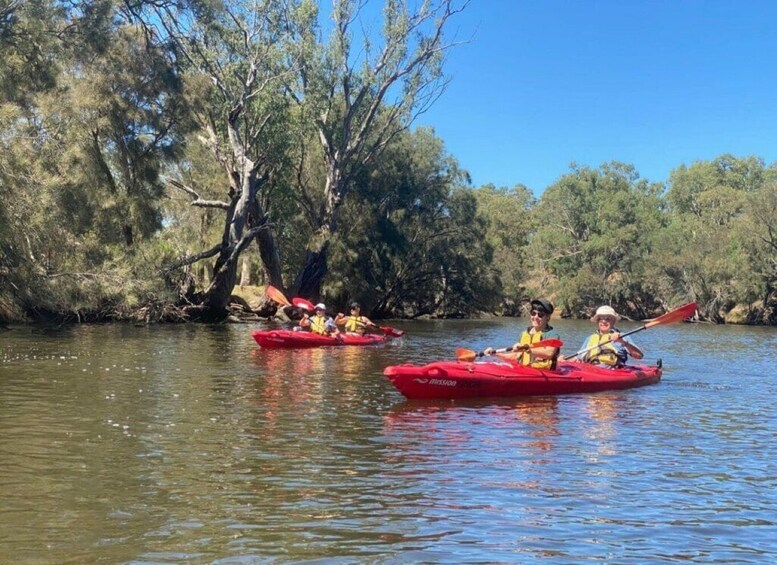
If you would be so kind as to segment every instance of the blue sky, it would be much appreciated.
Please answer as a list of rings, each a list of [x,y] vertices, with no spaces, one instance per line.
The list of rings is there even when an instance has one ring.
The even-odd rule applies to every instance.
[[[468,8],[453,21],[450,29],[460,39],[472,39],[450,52],[446,68],[453,81],[444,95],[416,124],[433,126],[448,150],[471,175],[474,186],[489,183],[509,187],[522,183],[538,194],[569,170],[570,162],[593,167],[614,160],[633,164],[642,177],[654,181],[666,181],[671,170],[682,164],[711,159],[725,153],[760,156],[769,164],[777,160],[777,1],[733,0],[579,0],[472,0]]]

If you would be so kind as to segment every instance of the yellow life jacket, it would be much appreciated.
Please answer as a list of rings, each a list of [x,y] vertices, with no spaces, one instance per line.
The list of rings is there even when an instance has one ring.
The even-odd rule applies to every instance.
[[[310,330],[316,334],[325,335],[327,334],[326,322],[327,318],[324,316],[315,315],[312,317],[310,317]]]
[[[348,332],[363,334],[365,333],[364,323],[361,316],[353,316],[351,315],[346,318],[345,330]]]
[[[584,354],[583,360],[590,363],[595,363],[614,367],[620,364],[620,360],[618,356],[618,351],[612,341],[610,341],[610,335],[595,333],[589,337],[584,349],[594,348]],[[601,342],[608,342],[603,344]]]
[[[551,369],[555,367],[555,359],[532,359],[531,349],[519,354],[516,359],[518,363],[540,369]],[[520,337],[519,342],[520,345],[529,345],[543,340],[543,334],[541,331],[530,335],[528,329],[523,331]]]

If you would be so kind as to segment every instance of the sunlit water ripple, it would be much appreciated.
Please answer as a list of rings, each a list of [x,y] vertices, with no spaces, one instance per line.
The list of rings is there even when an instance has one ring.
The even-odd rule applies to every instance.
[[[660,385],[620,392],[526,399],[455,402],[406,402],[381,374],[385,365],[451,358],[457,345],[477,349],[512,344],[523,320],[396,323],[408,336],[383,346],[289,351],[261,351],[250,338],[251,326],[83,326],[54,329],[16,327],[0,335],[0,562],[252,563],[283,562],[573,563],[588,562],[647,563],[771,563],[777,558],[774,378],[771,352],[777,351],[777,329],[677,324],[635,335],[650,361],[661,356],[666,372]],[[574,351],[591,329],[587,322],[558,322],[566,352]]]

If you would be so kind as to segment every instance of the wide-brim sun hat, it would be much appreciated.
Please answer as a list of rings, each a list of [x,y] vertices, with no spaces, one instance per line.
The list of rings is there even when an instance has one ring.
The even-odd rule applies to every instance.
[[[620,315],[610,306],[600,306],[592,317],[591,320],[598,323],[599,317],[605,316],[612,317],[617,321],[621,319]]]

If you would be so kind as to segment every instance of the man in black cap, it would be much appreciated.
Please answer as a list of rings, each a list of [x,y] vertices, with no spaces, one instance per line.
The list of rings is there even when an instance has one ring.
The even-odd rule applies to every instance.
[[[522,364],[541,369],[551,369],[555,368],[560,348],[548,347],[542,347],[530,348],[530,345],[547,339],[561,339],[558,333],[549,323],[554,308],[551,302],[543,298],[531,299],[530,319],[531,325],[521,333],[519,340],[512,348],[513,352],[499,355]],[[484,351],[488,355],[493,355],[495,351],[491,346]]]

